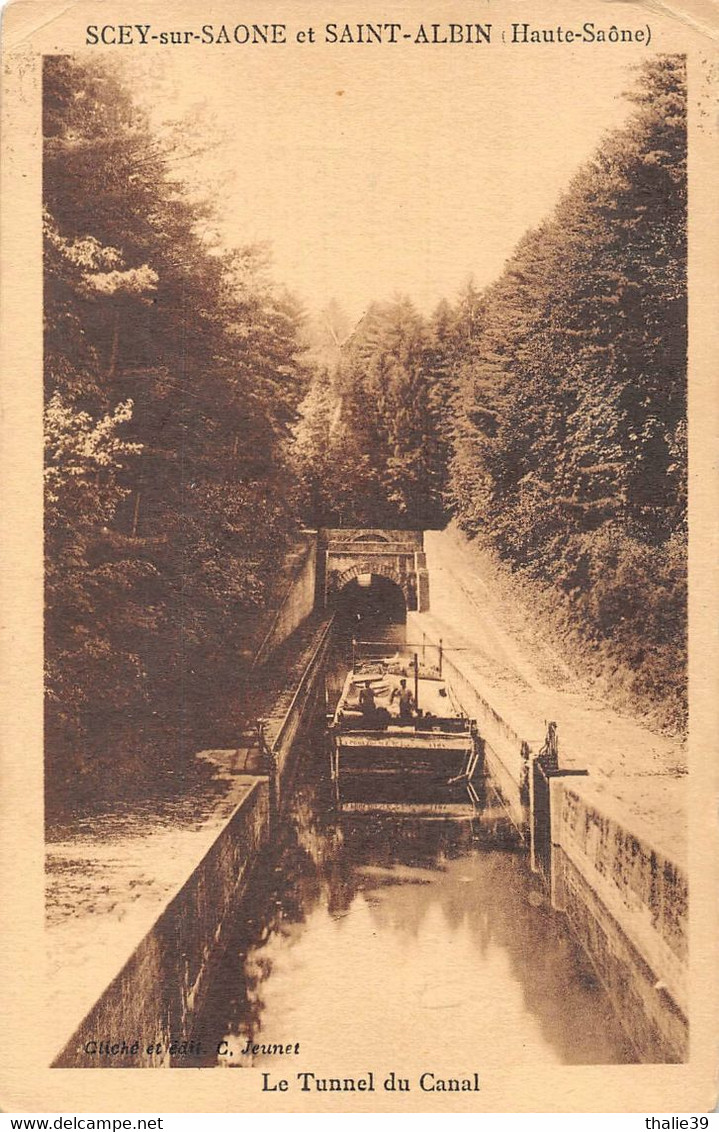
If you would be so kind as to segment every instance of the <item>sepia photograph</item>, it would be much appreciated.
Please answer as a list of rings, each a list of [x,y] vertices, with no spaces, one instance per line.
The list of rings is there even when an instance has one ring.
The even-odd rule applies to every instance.
[[[708,198],[704,157],[716,129],[715,32],[642,4],[408,4],[389,9],[292,5],[245,11],[152,3],[147,11],[84,2],[43,22],[43,3],[10,5],[5,25],[36,9],[14,55],[5,37],[6,78],[31,129],[5,128],[4,153],[22,212],[34,293],[24,312],[36,345],[24,374],[32,430],[44,449],[11,525],[38,523],[25,561],[38,601],[28,687],[43,691],[10,713],[36,728],[35,778],[5,829],[35,841],[44,894],[26,891],[42,953],[30,998],[43,1035],[33,1055],[51,1108],[108,1080],[106,1108],[163,1090],[169,1108],[215,1111],[629,1111],[648,1106],[649,1069],[675,1083],[677,1109],[712,1104],[709,1077],[688,1077],[711,1048],[693,979],[704,963],[714,1006],[716,897],[710,889],[716,837],[693,799],[712,805],[716,749],[695,741],[716,676],[715,653],[696,661],[713,607],[696,473],[711,466],[699,445],[714,414],[692,326],[694,283],[711,258],[691,222]],[[606,1102],[573,1074],[597,1070],[609,1085]],[[2,327],[18,343],[23,290]],[[6,746],[10,779],[21,747]],[[709,858],[697,878],[697,843]]]

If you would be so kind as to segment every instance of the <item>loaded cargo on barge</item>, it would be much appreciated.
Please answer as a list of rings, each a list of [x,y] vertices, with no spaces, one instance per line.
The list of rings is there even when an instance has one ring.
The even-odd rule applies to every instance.
[[[386,642],[353,642],[353,664],[345,679],[343,689],[329,727],[331,774],[339,809],[408,811],[414,814],[453,814],[457,816],[473,816],[478,799],[474,778],[478,773],[480,746],[475,722],[465,715],[442,674],[442,653],[429,663],[408,645],[389,656]]]

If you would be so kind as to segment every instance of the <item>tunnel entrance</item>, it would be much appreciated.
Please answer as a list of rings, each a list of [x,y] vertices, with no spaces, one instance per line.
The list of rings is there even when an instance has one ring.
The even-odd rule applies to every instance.
[[[383,575],[371,574],[360,574],[345,584],[334,596],[337,631],[344,635],[367,641],[385,641],[400,644],[405,642],[407,609],[403,591],[399,585]]]
[[[357,528],[322,529],[318,533],[317,575],[318,579],[318,601],[325,607],[333,606],[336,595],[355,577],[383,576],[399,585],[403,592],[407,610],[421,612],[429,610],[429,581],[424,550],[424,535],[422,531]]]

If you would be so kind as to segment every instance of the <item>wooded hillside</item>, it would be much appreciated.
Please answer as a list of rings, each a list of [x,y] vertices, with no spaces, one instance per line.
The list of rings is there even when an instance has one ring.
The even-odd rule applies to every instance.
[[[174,170],[177,153],[153,134],[121,81],[107,66],[49,57],[44,69],[45,341],[46,419],[46,621],[48,801],[112,795],[114,788],[180,775],[201,736],[204,747],[232,732],[234,696],[253,615],[261,608],[294,524],[285,448],[295,410],[307,387],[298,335],[299,313],[291,298],[270,284],[262,258],[252,247],[222,255],[203,239],[208,210],[188,200]]]
[[[663,704],[667,721],[679,722],[685,710],[686,542],[686,324],[686,114],[684,58],[667,55],[644,65],[629,96],[637,109],[626,127],[607,138],[592,161],[578,173],[552,217],[522,240],[501,277],[482,297],[481,332],[458,362],[451,500],[462,527],[495,547],[502,559],[553,591],[584,640],[598,648],[604,667],[624,666],[617,678],[629,683],[639,701]]]
[[[448,390],[434,324],[427,326],[408,298],[400,297],[388,304],[373,304],[354,331],[342,342],[338,365],[320,368],[301,410],[301,419],[296,431],[295,458],[303,505],[308,520],[317,525],[378,526],[410,529],[443,526],[445,513],[444,498],[450,438],[442,422]]]
[[[686,106],[684,57],[665,55],[643,65],[628,96],[635,108],[626,127],[607,136],[593,159],[579,171],[551,217],[521,240],[500,278],[482,293],[469,283],[455,303],[442,302],[430,320],[421,318],[406,298],[373,307],[341,347],[339,365],[320,374],[302,408],[296,455],[308,520],[353,525],[442,526],[453,513],[465,531],[494,549],[507,566],[535,584],[537,601],[557,612],[555,625],[575,636],[595,671],[604,670],[626,693],[623,700],[670,726],[682,726],[686,709]]]

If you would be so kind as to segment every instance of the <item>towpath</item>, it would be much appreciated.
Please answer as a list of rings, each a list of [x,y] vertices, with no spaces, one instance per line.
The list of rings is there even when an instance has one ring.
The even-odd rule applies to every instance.
[[[455,527],[439,532],[425,532],[425,544],[430,581],[430,613],[415,615],[410,622],[410,636],[425,631],[434,638],[441,637],[451,656],[452,649],[466,671],[476,671],[484,687],[491,689],[494,707],[525,739],[542,740],[547,720],[557,721],[562,766],[590,769],[594,788],[602,794],[611,810],[680,863],[685,860],[686,751],[683,739],[659,733],[641,721],[620,713],[606,703],[597,689],[577,674],[549,636],[538,615],[523,605],[509,582],[500,587],[487,560]]]

